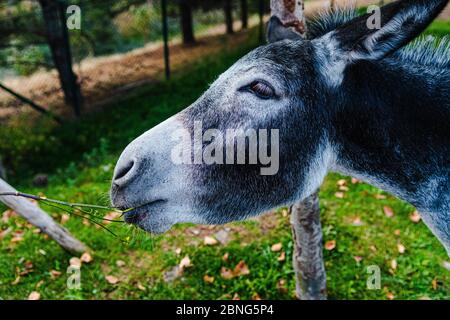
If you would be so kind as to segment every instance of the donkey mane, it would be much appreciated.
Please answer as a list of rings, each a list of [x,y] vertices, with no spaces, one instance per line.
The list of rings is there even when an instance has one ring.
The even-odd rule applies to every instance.
[[[417,65],[423,67],[441,69],[450,69],[450,38],[446,36],[441,38],[437,38],[430,35],[422,35],[406,46],[395,53],[389,58],[399,60],[404,63]],[[351,6],[346,8],[340,8],[333,10],[323,10],[307,22],[308,32],[307,39],[316,39],[332,31],[350,21],[360,15],[356,9]]]
[[[334,30],[338,27],[350,21],[359,15],[356,9],[352,7],[348,7],[346,8],[340,8],[333,10],[328,9],[323,10],[318,13],[312,18],[307,20],[307,36],[310,40],[318,38]]]
[[[450,69],[450,37],[437,38],[432,36],[421,36],[415,40],[404,48],[398,51],[394,56],[405,62],[409,62],[426,67],[432,67],[440,69]]]

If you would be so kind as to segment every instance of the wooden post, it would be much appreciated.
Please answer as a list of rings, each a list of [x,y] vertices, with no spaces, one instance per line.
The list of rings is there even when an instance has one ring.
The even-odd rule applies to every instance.
[[[319,196],[317,191],[302,202],[298,202],[291,207],[291,221],[294,245],[293,264],[296,276],[296,294],[298,299],[303,300],[326,300],[326,276],[325,267],[323,259],[322,230],[320,219]]]
[[[163,33],[164,51],[165,71],[165,75],[167,80],[170,79],[170,64],[169,45],[168,32],[167,11],[167,0],[161,0],[162,18],[162,29]]]
[[[264,0],[259,0],[258,2],[258,6],[259,24],[259,41],[261,44],[264,40]]]
[[[294,245],[293,264],[296,276],[296,294],[298,299],[305,300],[322,300],[326,299],[326,274],[323,260],[322,243],[322,230],[320,220],[320,213],[318,191],[303,201],[295,204],[291,208],[291,221]],[[279,18],[285,27],[291,28],[304,37],[306,28],[304,13],[304,0],[271,0],[271,15]]]
[[[77,77],[73,71],[72,66],[72,59],[68,34],[66,23],[65,8],[64,3],[60,0],[39,0],[42,9],[47,35],[47,39],[55,66],[58,71],[60,81],[66,102],[72,106],[76,116],[80,116],[83,102],[80,86],[77,81]]]
[[[3,164],[3,162],[1,156],[0,157],[0,179],[2,179],[6,180],[7,178],[7,174],[6,169]]]
[[[192,10],[191,3],[187,0],[180,0],[179,7],[181,19],[180,18],[182,32],[183,44],[191,44],[195,43],[195,39],[194,35],[193,24]]]
[[[230,0],[225,0],[224,7],[225,18],[226,26],[226,32],[227,34],[231,34],[235,31],[233,31],[233,26],[232,7],[232,1]]]
[[[240,1],[241,5],[241,15],[242,29],[247,29],[248,27],[248,5],[247,0],[242,0]]]
[[[65,249],[73,253],[82,253],[87,251],[88,249],[85,245],[75,238],[64,228],[58,224],[45,212],[36,205],[25,199],[12,196],[0,196],[0,201],[37,227],[52,238]],[[17,191],[7,183],[0,179],[0,193],[15,192]]]

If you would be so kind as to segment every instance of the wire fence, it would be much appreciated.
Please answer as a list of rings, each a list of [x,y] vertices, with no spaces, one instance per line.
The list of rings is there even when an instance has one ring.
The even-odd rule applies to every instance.
[[[260,25],[263,13],[269,10],[269,0],[224,0],[220,1],[200,0],[102,0],[95,1],[76,0],[8,0],[0,5],[0,121],[32,108],[38,111],[47,110],[65,117],[73,113],[74,102],[80,105],[82,113],[108,102],[113,92],[120,93],[142,84],[161,79],[163,75],[169,76],[169,70],[218,51],[225,45],[224,34],[235,31],[239,34],[232,37],[237,45],[247,40],[248,33],[236,31]],[[78,86],[81,95],[78,102],[73,95]]]

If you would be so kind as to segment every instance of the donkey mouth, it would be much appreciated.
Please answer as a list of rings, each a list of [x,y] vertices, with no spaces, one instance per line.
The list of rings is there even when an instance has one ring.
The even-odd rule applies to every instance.
[[[138,224],[151,213],[151,209],[156,205],[164,202],[167,200],[159,199],[154,201],[138,206],[134,208],[130,209],[124,213],[124,220],[126,223],[133,224]]]

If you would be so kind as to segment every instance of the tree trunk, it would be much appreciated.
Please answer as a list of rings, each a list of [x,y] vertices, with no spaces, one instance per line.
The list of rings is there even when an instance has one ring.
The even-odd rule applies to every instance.
[[[247,29],[248,27],[248,5],[247,0],[241,0],[241,15],[242,29]]]
[[[37,227],[52,238],[65,249],[73,253],[82,253],[88,250],[88,249],[85,245],[75,238],[64,228],[58,224],[46,213],[36,205],[25,199],[13,196],[0,196],[0,201]],[[16,190],[4,181],[0,179],[0,193],[16,192]]]
[[[7,177],[6,170],[3,164],[1,156],[0,157],[0,179],[5,179],[6,181]]]
[[[181,18],[181,26],[182,32],[183,44],[191,44],[195,43],[195,40],[193,28],[193,22],[192,9],[191,5],[188,0],[181,0],[179,6]]]
[[[167,8],[167,0],[161,0],[161,4],[162,26],[163,39],[164,47],[164,58],[165,72],[166,80],[170,79],[171,70],[170,67],[170,55],[169,40],[168,29]]]
[[[227,34],[231,34],[235,31],[233,31],[233,26],[232,7],[232,0],[225,0],[224,9],[225,18],[226,26],[226,32]]]
[[[291,209],[291,220],[294,245],[293,263],[296,276],[296,294],[298,299],[305,300],[326,300],[326,276],[322,250],[322,231],[320,219],[320,213],[318,191],[302,202],[294,204]]]
[[[58,71],[61,86],[64,93],[66,103],[70,104],[72,107],[76,116],[80,115],[83,102],[80,86],[77,81],[77,77],[73,71],[72,66],[72,59],[65,15],[65,7],[60,0],[39,0],[41,6],[46,27],[48,44],[49,44],[55,66]]]
[[[321,300],[326,299],[326,277],[322,251],[322,232],[320,220],[320,213],[318,191],[302,202],[294,204],[291,209],[291,219],[294,244],[293,265],[296,276],[296,292],[297,298],[304,300]],[[271,0],[271,15],[278,17],[284,26],[292,28],[296,32],[302,35],[305,35],[306,27],[304,13],[304,0]]]

